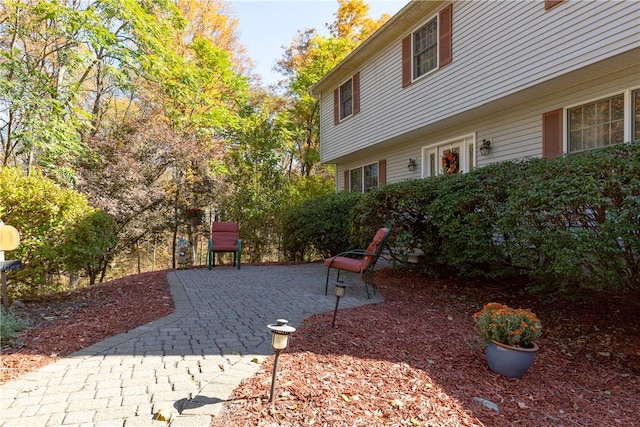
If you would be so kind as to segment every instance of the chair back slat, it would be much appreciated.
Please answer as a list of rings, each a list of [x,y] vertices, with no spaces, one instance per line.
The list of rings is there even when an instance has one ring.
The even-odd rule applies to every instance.
[[[229,222],[213,222],[211,229],[211,240],[212,248],[223,247],[237,246],[237,242],[239,235],[238,231],[239,229],[237,223]]]
[[[366,252],[370,254],[376,254],[374,255],[365,255],[362,260],[361,267],[361,271],[365,270],[369,267],[371,263],[375,263],[375,262],[381,253],[391,231],[387,228],[383,227],[383,228],[378,229],[372,241],[367,248]]]

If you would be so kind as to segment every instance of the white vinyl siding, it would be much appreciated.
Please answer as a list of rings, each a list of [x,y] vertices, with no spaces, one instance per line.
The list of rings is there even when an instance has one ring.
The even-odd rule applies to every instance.
[[[323,93],[321,108],[321,161],[332,162],[349,154],[427,127],[441,128],[440,122],[463,113],[482,108],[507,96],[515,96],[523,90],[551,81],[555,78],[624,52],[636,56],[640,62],[640,42],[637,25],[640,8],[640,2],[628,2],[568,1],[546,12],[539,2],[511,2],[507,8],[503,2],[462,1],[453,3],[453,61],[444,69],[403,89],[401,85],[401,38],[412,30],[412,22],[407,22],[407,32],[398,35],[396,40],[373,53],[361,67],[360,98],[363,113],[337,126],[333,126],[330,93]],[[422,19],[436,12],[435,8]],[[427,93],[429,102],[424,102]]]
[[[343,187],[342,178],[344,168],[350,168],[372,163],[377,159],[386,157],[387,184],[424,176],[421,172],[426,170],[427,166],[421,154],[424,147],[435,145],[475,134],[475,144],[468,145],[477,147],[484,138],[491,139],[492,143],[489,155],[483,156],[475,149],[475,155],[468,168],[481,167],[491,163],[542,156],[542,114],[553,109],[581,105],[599,99],[603,99],[617,93],[629,93],[640,98],[640,81],[635,70],[604,75],[595,80],[554,92],[541,97],[534,97],[528,102],[511,105],[474,119],[453,124],[438,130],[402,140],[402,143],[394,142],[376,149],[356,161],[339,165],[337,189],[341,191]],[[412,172],[407,167],[410,158],[416,158],[417,164],[416,170]],[[636,113],[640,119],[640,110],[636,109]],[[632,136],[629,123],[629,136]],[[436,155],[435,162],[439,161]]]

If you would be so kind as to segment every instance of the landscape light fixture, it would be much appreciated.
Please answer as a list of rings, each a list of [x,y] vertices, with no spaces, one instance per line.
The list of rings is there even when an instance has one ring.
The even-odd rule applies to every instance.
[[[415,170],[417,165],[416,163],[416,159],[414,158],[410,158],[409,161],[408,168],[410,172],[416,171]]]
[[[347,286],[343,281],[339,281],[335,283],[335,286],[334,291],[336,298],[336,303],[334,311],[332,324],[332,328],[335,328],[335,324],[338,307],[341,296],[342,298],[345,294]]]
[[[489,139],[484,139],[483,138],[482,143],[479,148],[480,150],[481,155],[485,156],[488,155],[491,147],[491,140]]]
[[[289,335],[296,330],[296,329],[288,325],[288,321],[284,319],[277,319],[276,323],[267,325],[272,334],[272,347],[275,353],[275,358],[274,362],[270,395],[269,402],[273,402],[275,391],[276,376],[279,356],[281,352],[288,347]]]

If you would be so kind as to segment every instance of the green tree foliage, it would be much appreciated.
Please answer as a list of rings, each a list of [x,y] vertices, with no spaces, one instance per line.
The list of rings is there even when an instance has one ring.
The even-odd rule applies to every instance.
[[[85,197],[75,191],[61,188],[48,179],[37,175],[27,176],[16,168],[0,167],[0,217],[4,222],[17,228],[21,235],[20,247],[10,253],[10,257],[22,261],[23,269],[9,274],[9,292],[14,298],[33,297],[70,286],[62,282],[62,277],[71,273],[86,276],[93,282],[93,273],[115,242],[115,226],[112,218],[103,211],[90,207]]]
[[[296,159],[290,145],[291,138],[285,118],[275,110],[277,106],[258,92],[254,100],[255,107],[248,110],[242,121],[242,127],[233,139],[234,143],[226,159],[225,167],[218,170],[227,179],[225,188],[218,196],[217,208],[221,219],[237,221],[240,225],[243,242],[243,250],[251,260],[259,260],[278,252],[282,227],[282,214],[299,202],[310,197],[314,198],[333,190],[331,182],[319,177],[301,177],[295,170]]]
[[[300,32],[286,51],[277,68],[286,78],[286,94],[279,96],[255,90],[248,100],[237,131],[231,137],[231,143],[224,167],[217,169],[219,177],[224,175],[226,185],[219,194],[216,208],[221,218],[239,222],[245,251],[250,259],[257,261],[274,254],[304,258],[308,250],[326,253],[326,249],[317,240],[308,247],[296,247],[291,240],[290,213],[299,203],[334,192],[333,167],[320,164],[319,145],[319,102],[309,92],[310,87],[317,82],[360,43],[377,26],[381,25],[386,18],[376,21],[366,17],[369,8],[360,0],[339,2],[335,28],[331,37],[322,37],[313,29]],[[339,242],[347,237],[345,233]]]
[[[368,7],[360,0],[340,1],[331,37],[320,37],[313,31],[302,33],[285,55],[282,69],[288,78],[288,93],[280,96],[249,88],[250,81],[244,74],[249,64],[237,39],[234,19],[228,3],[222,0],[149,0],[105,0],[79,1],[8,0],[0,4],[0,141],[2,145],[2,164],[20,166],[30,173],[38,170],[60,184],[84,192],[92,205],[107,211],[115,221],[116,242],[99,260],[99,265],[86,267],[92,280],[102,280],[114,259],[146,245],[168,232],[175,238],[185,232],[192,241],[201,232],[185,224],[184,210],[195,207],[247,222],[247,250],[257,260],[281,247],[282,213],[299,201],[333,191],[332,167],[319,164],[318,102],[307,91],[314,84],[387,18],[376,21],[367,18]],[[82,255],[74,255],[67,263],[72,264]]]
[[[167,57],[166,40],[171,34],[168,29],[180,24],[179,14],[173,3],[162,0],[147,2],[106,0],[87,2],[66,1],[54,2],[31,0],[8,0],[2,4],[2,23],[0,37],[3,54],[0,58],[0,69],[3,98],[0,131],[3,148],[3,164],[27,164],[29,168],[36,165],[44,167],[51,175],[61,179],[73,173],[69,163],[76,157],[83,145],[82,136],[94,131],[103,110],[105,97],[118,88],[125,88],[156,59]]]

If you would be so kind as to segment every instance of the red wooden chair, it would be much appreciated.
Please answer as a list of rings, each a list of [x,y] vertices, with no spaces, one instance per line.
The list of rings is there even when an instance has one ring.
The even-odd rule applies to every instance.
[[[366,250],[358,249],[347,251],[330,258],[324,259],[324,265],[328,266],[325,290],[325,296],[328,292],[329,275],[332,268],[338,270],[336,281],[339,280],[340,271],[342,270],[360,274],[360,279],[364,285],[367,298],[371,298],[368,287],[370,284],[375,294],[375,288],[371,277],[376,263],[391,233],[388,228],[380,228],[375,234],[372,241]]]
[[[237,223],[233,222],[212,222],[211,233],[208,245],[208,268],[211,269],[215,266],[215,253],[233,253],[233,266],[237,266],[237,269],[240,269],[241,261],[241,249],[242,251],[241,241],[239,238],[239,228]]]

